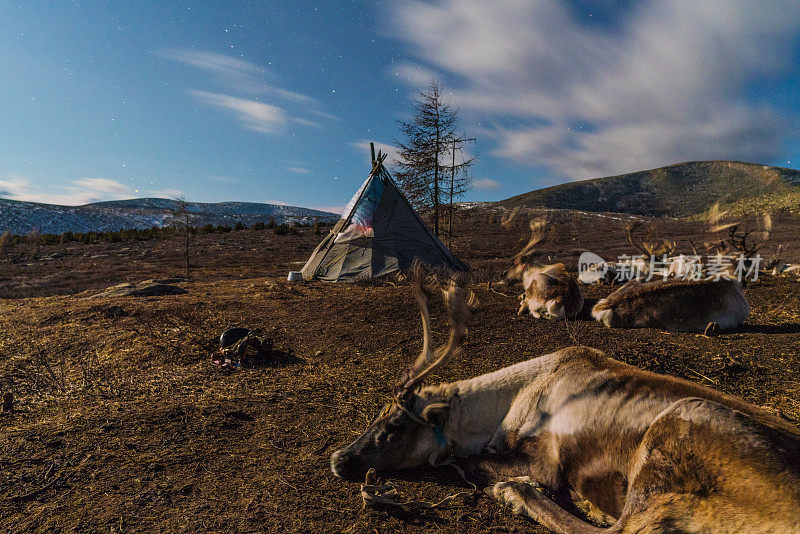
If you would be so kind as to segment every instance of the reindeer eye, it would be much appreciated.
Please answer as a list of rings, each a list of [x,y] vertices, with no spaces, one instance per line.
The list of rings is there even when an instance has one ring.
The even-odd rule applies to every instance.
[[[391,440],[397,433],[402,428],[400,425],[392,424],[387,424],[376,436],[376,441],[379,443],[384,443]]]

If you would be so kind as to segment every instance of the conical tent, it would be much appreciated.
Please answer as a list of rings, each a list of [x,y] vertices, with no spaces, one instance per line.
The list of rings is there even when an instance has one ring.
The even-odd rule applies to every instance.
[[[441,266],[458,271],[468,270],[467,266],[452,255],[442,242],[436,237],[416,213],[382,164],[383,158],[379,157],[373,162],[373,171],[345,208],[342,219],[338,221],[328,236],[320,243],[302,269],[303,279],[345,282],[361,278],[375,278],[409,267],[416,258],[428,266]]]

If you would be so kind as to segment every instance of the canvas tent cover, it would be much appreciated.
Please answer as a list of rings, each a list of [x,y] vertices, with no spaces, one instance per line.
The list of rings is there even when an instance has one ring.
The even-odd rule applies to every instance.
[[[358,278],[376,278],[410,266],[416,258],[430,266],[440,266],[459,271],[467,270],[467,266],[455,257],[421,220],[380,162],[375,162],[373,171],[345,208],[342,218],[334,227],[330,234],[320,243],[303,268],[302,272],[304,280],[318,279],[328,281],[352,281]]]

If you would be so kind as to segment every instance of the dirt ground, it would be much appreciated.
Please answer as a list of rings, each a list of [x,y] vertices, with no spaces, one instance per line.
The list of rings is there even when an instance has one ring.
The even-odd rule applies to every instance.
[[[406,285],[285,283],[286,272],[305,259],[321,238],[306,228],[300,236],[278,236],[268,230],[196,236],[192,247],[193,281],[179,283],[188,293],[161,297],[87,298],[106,287],[123,282],[183,275],[179,241],[58,246],[38,253],[47,258],[0,261],[0,390],[16,393],[16,412],[0,417],[0,532],[459,532],[545,532],[533,523],[511,515],[481,493],[460,497],[444,507],[425,514],[362,508],[358,484],[335,479],[328,466],[331,453],[355,438],[388,399],[392,382],[420,350],[419,317]],[[473,288],[481,302],[463,355],[429,382],[466,378],[577,343],[602,349],[615,358],[649,370],[675,375],[740,396],[797,423],[800,418],[800,280],[764,276],[745,291],[753,311],[744,328],[715,338],[657,331],[608,329],[589,321],[549,322],[515,316],[517,300],[489,290],[485,282],[499,277],[526,236],[526,217],[506,231],[495,214],[479,211],[459,221],[453,250],[473,267]],[[537,255],[542,261],[563,260],[574,270],[579,252],[588,249],[608,257],[634,250],[624,244],[625,217],[549,212],[550,230]],[[273,342],[280,363],[226,373],[209,362],[217,335],[231,323],[262,330]],[[439,467],[389,475],[406,499],[435,501],[467,487],[453,471]],[[800,218],[776,217],[776,228],[765,257],[783,241],[788,260],[800,245]],[[660,219],[652,222],[656,234],[675,237],[687,253],[690,239],[702,243],[701,226]],[[432,309],[437,340],[444,340],[445,326],[440,298]],[[589,297],[603,297],[611,288],[584,286]]]

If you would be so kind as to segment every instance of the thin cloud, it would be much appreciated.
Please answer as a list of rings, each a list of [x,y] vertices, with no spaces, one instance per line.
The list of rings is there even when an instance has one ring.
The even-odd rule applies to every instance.
[[[740,2],[732,3],[692,2],[637,2],[619,13],[615,24],[591,24],[586,12],[579,13],[560,1],[487,3],[477,0],[445,0],[432,3],[413,1],[396,4],[394,36],[408,43],[422,67],[446,73],[455,92],[454,102],[470,119],[481,122],[496,146],[492,154],[533,166],[545,166],[564,178],[582,179],[697,159],[732,159],[765,162],[778,160],[787,141],[798,133],[797,118],[782,109],[755,101],[749,93],[754,82],[766,86],[789,74],[795,41],[800,31],[800,11],[793,2]]]
[[[271,71],[242,59],[212,52],[182,49],[169,49],[156,53],[160,57],[199,69],[212,75],[211,79],[224,88],[224,91],[210,91],[191,89],[186,91],[201,102],[232,111],[244,128],[264,133],[274,133],[280,130],[277,126],[286,124],[290,122],[308,127],[323,128],[322,124],[305,116],[310,115],[326,120],[337,119],[334,115],[321,110],[322,105],[319,101],[307,95],[280,87],[266,80],[275,76]],[[263,98],[267,98],[272,102],[264,103]],[[239,96],[239,93],[246,93],[247,97]],[[277,99],[281,105],[274,103]]]
[[[472,185],[477,189],[484,191],[498,191],[502,189],[502,185],[498,181],[491,179],[478,179],[472,181]]]
[[[239,58],[207,51],[201,51],[182,49],[169,49],[156,54],[161,57],[186,64],[216,75],[220,81],[236,83],[235,88],[260,93],[270,94],[284,100],[306,105],[310,104],[317,105],[321,104],[316,99],[300,93],[282,88],[266,82],[264,77],[275,77],[269,70]]]
[[[419,90],[426,88],[431,82],[431,81],[440,77],[437,72],[432,69],[424,67],[416,63],[408,61],[403,61],[390,70],[390,74],[397,79],[402,81],[407,85]]]
[[[307,111],[311,114],[324,119],[331,120],[341,120],[338,116],[316,109],[310,109]]]
[[[288,171],[297,174],[307,174],[311,173],[311,170],[307,168],[296,166],[291,166],[287,168]]]
[[[300,104],[309,105],[320,105],[319,101],[306,95],[292,91],[265,84],[264,91],[268,94],[272,94],[282,99]],[[313,112],[315,110],[308,110],[309,112]]]
[[[80,179],[73,181],[74,186],[99,193],[107,193],[113,195],[130,195],[130,188],[124,184],[121,183],[114,180],[102,178],[80,178]]]
[[[263,133],[274,133],[287,123],[286,113],[279,107],[252,100],[216,93],[194,90],[189,90],[186,92],[198,101],[223,110],[235,118],[244,128]]]
[[[323,125],[316,121],[308,119],[294,117],[290,119],[293,122],[304,126],[316,128],[320,129],[323,128]]]
[[[265,73],[265,69],[242,59],[229,56],[208,51],[202,51],[183,49],[167,49],[155,54],[161,57],[196,67],[209,72],[215,73],[226,78],[239,78],[249,76],[261,75]]]
[[[110,179],[85,177],[74,180],[67,185],[59,186],[41,186],[29,178],[21,175],[12,175],[0,179],[0,196],[14,200],[62,205],[81,205],[94,202],[125,199],[137,196],[127,185]]]

